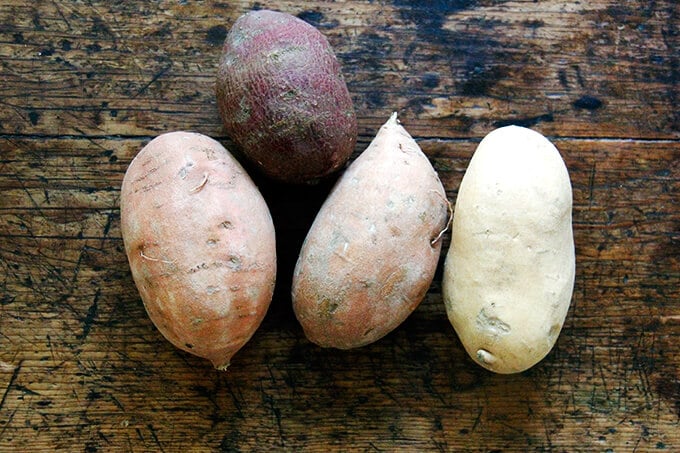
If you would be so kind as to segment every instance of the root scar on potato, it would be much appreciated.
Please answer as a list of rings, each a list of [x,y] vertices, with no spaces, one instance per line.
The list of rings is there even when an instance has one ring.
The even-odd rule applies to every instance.
[[[191,189],[189,193],[196,193],[199,191],[207,184],[208,180],[208,173],[204,173],[203,179],[202,180],[198,185]]]
[[[431,245],[434,246],[443,236],[449,229],[453,219],[453,207],[451,202],[445,196],[443,198],[447,205],[448,213],[448,218],[445,227],[440,231],[436,237],[431,240]],[[441,193],[436,191],[432,191],[441,197]]]
[[[161,262],[167,264],[173,264],[176,262],[172,261],[154,258],[148,256],[144,254],[143,250],[140,250],[140,256],[145,259],[149,261],[157,262]]]
[[[496,357],[491,353],[487,350],[483,349],[479,349],[477,352],[477,359],[484,364],[491,366],[492,365],[496,362]]]

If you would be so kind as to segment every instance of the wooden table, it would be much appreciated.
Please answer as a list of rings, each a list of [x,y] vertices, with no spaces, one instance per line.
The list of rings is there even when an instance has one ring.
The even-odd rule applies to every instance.
[[[213,371],[209,363],[173,348],[151,324],[132,281],[120,237],[119,190],[126,167],[140,148],[159,133],[181,129],[196,130],[234,147],[220,126],[214,95],[214,79],[222,41],[237,16],[265,2],[161,1],[39,1],[5,0],[0,11],[0,451],[396,451],[680,451],[680,107],[680,6],[675,0],[645,1],[356,1],[266,2],[266,6],[295,14],[317,26],[334,46],[354,100],[360,126],[358,154],[394,110],[438,171],[452,201],[476,143],[493,128],[508,124],[529,125],[554,141],[567,163],[573,183],[577,274],[571,309],[556,347],[539,365],[519,375],[496,375],[479,368],[467,356],[446,318],[441,296],[441,265],[425,301],[403,325],[375,344],[352,351],[323,350],[307,341],[293,315],[289,294],[292,268],[304,235],[333,181],[307,188],[273,184],[255,174],[276,222],[280,269],[276,294],[264,323],[226,372]]]

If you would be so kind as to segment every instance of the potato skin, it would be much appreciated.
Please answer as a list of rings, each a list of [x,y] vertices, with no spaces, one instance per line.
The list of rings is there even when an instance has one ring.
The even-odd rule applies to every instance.
[[[431,283],[437,265],[441,247],[440,234],[447,224],[448,203],[444,189],[435,171],[414,140],[397,122],[395,114],[380,130],[371,144],[344,172],[320,210],[304,242],[294,273],[292,293],[294,311],[309,340],[323,347],[346,349],[363,346],[378,340],[402,323],[423,299]]]
[[[121,192],[121,226],[125,249],[134,280],[150,318],[163,335],[178,348],[212,361],[217,369],[226,369],[232,357],[251,337],[263,319],[272,298],[276,272],[275,236],[272,220],[264,200],[255,185],[237,161],[218,142],[201,134],[186,132],[173,132],[158,136],[145,146],[132,161],[124,177]]]
[[[568,171],[556,148],[541,134],[523,127],[509,126],[492,131],[480,143],[470,162],[459,189],[452,226],[451,245],[446,257],[443,281],[443,295],[449,319],[469,355],[481,366],[498,373],[514,373],[528,369],[546,356],[553,346],[563,325],[571,300],[575,274],[575,254],[571,220],[572,194]]]
[[[226,38],[219,64],[216,86],[218,108],[226,131],[243,152],[266,174],[276,180],[295,183],[308,182],[321,178],[337,170],[347,161],[354,149],[357,138],[357,123],[352,101],[341,73],[340,66],[327,39],[313,26],[289,14],[265,10],[256,10],[243,15],[235,22]]]

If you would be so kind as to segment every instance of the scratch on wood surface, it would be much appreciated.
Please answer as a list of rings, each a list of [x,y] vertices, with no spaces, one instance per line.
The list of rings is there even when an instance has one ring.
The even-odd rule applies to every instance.
[[[244,414],[242,408],[242,406],[229,381],[227,381],[226,390],[229,394],[230,395],[235,408],[237,412],[239,418],[243,419],[244,418]]]
[[[16,115],[20,117],[23,122],[27,122],[28,119],[24,115],[22,112],[24,108],[7,102],[3,100],[0,100],[0,105],[4,105],[10,107],[16,114]]]
[[[167,65],[159,70],[151,79],[151,80],[138,90],[138,92],[132,97],[135,98],[142,94],[154,83],[168,71],[172,66],[172,60]]]
[[[104,248],[104,243],[108,238],[109,232],[115,216],[118,215],[116,206],[118,205],[119,196],[114,199],[113,205],[110,211],[106,215],[107,219],[105,224],[103,228],[103,234],[100,243],[100,248]]]
[[[13,368],[13,372],[0,400],[0,410],[2,410],[6,400],[8,394],[10,390],[18,376],[22,366],[22,360],[15,367],[5,362],[0,362],[2,367],[2,371],[7,371],[11,368]]]
[[[479,407],[477,415],[475,419],[472,427],[471,430],[473,432],[476,430],[480,423],[483,411],[483,407]]]
[[[17,411],[18,411],[19,407],[16,407],[5,422],[3,427],[0,431],[0,439],[2,439],[4,434],[6,430],[10,425]]]
[[[114,403],[114,405],[122,411],[126,410],[125,409],[121,402],[112,394],[109,395],[110,400]]]
[[[596,162],[593,162],[590,173],[589,180],[589,196],[588,198],[589,202],[589,206],[592,207],[593,203],[594,181],[596,170]]]
[[[87,314],[82,319],[83,329],[81,334],[76,335],[76,339],[83,340],[88,336],[98,312],[98,303],[101,293],[101,289],[97,289],[92,303],[88,309]]]
[[[157,437],[156,431],[153,425],[152,424],[148,424],[147,426],[155,443],[158,448],[160,452],[165,453],[165,451],[159,440],[158,435]]]
[[[659,319],[661,323],[661,324],[674,323],[680,323],[680,315],[670,315],[666,316],[661,316]]]
[[[269,408],[269,409],[274,416],[278,432],[279,441],[281,447],[285,447],[286,443],[282,422],[281,415],[281,411],[277,405],[275,398],[266,391],[263,387],[261,382],[260,387],[260,391],[262,395],[263,401]],[[272,381],[276,381],[270,369],[269,371],[270,377]]]
[[[59,6],[59,3],[55,1],[52,1],[52,3],[57,12],[62,20],[66,25],[68,30],[71,31],[72,27],[70,23]]]
[[[52,358],[52,363],[55,363],[56,361],[53,349],[51,340],[51,336],[48,334],[47,336],[46,334],[47,345],[50,352],[51,360]]]

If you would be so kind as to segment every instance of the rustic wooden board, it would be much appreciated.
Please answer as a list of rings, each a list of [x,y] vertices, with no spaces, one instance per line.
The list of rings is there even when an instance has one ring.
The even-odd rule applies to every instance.
[[[555,349],[535,368],[514,376],[489,374],[469,360],[446,318],[441,297],[441,266],[426,300],[404,324],[378,343],[353,351],[323,350],[306,341],[290,307],[290,280],[299,245],[333,181],[310,187],[281,186],[254,175],[271,208],[277,229],[280,269],[275,298],[262,326],[225,373],[214,371],[208,362],[178,351],[163,339],[147,318],[129,272],[120,237],[119,190],[125,169],[138,150],[156,134],[175,129],[193,129],[232,145],[219,123],[214,97],[214,76],[221,43],[231,23],[258,2],[28,1],[8,0],[0,4],[0,364],[0,451],[288,451],[680,451],[680,116],[678,107],[680,6],[674,1],[406,1],[267,2],[267,7],[296,14],[320,28],[337,50],[361,123],[357,153],[364,149],[379,126],[395,110],[435,165],[452,201],[475,145],[491,128],[512,123],[530,126],[549,136],[563,153],[573,183],[577,276],[571,309]]]

